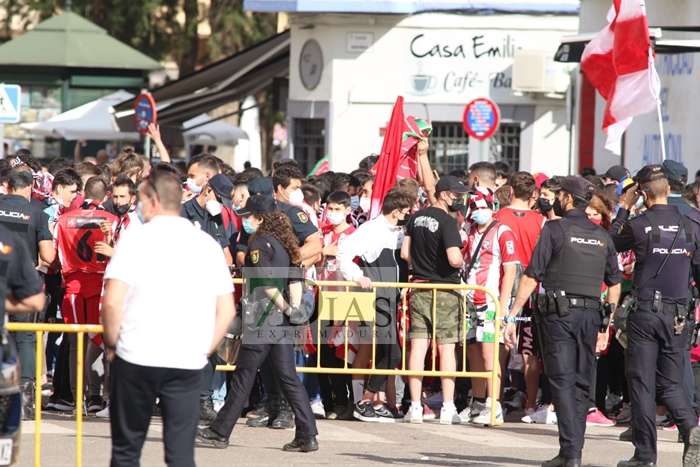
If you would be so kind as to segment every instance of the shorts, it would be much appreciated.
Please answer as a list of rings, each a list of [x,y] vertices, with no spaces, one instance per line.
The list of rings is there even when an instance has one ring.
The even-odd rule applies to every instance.
[[[529,355],[538,356],[533,323],[530,321],[520,321],[518,324],[519,328],[518,337],[518,353],[521,355]],[[524,307],[521,316],[524,317],[528,317],[532,318],[533,313],[531,309]]]
[[[439,345],[461,342],[462,336],[461,322],[463,314],[463,297],[458,291],[444,291],[436,290],[436,340]],[[410,321],[409,339],[431,339],[433,330],[432,315],[433,290],[425,289],[412,289],[409,301]]]
[[[495,343],[495,328],[496,322],[502,325],[503,321],[495,321],[496,314],[495,307],[492,303],[477,307],[470,303],[468,306],[469,314],[467,325],[467,344],[480,343]],[[500,330],[499,343],[504,343],[504,338],[503,329]]]

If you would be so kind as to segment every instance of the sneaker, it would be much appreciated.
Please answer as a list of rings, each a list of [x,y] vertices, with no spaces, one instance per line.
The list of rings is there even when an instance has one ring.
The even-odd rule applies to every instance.
[[[262,417],[267,416],[268,412],[267,408],[267,404],[263,403],[261,403],[254,409],[250,411],[246,414],[246,418],[256,419]]]
[[[425,421],[432,421],[436,419],[436,414],[430,407],[425,404],[422,404],[423,413],[422,420]]]
[[[616,423],[618,424],[622,424],[631,423],[631,408],[628,403],[623,403],[623,405],[620,411],[616,417]]]
[[[557,422],[556,412],[550,409],[553,407],[549,405],[542,406],[530,416],[531,420],[531,423],[542,424],[556,424]]]
[[[466,424],[471,423],[472,419],[479,415],[484,408],[484,403],[476,400],[473,400],[472,404],[463,410],[459,415],[461,423]]]
[[[87,412],[93,414],[98,412],[102,410],[103,408],[103,402],[101,397],[99,396],[94,396],[90,398],[90,402],[87,406]]]
[[[428,397],[424,399],[423,398],[423,403],[429,406],[438,407],[442,405],[443,403],[443,397],[441,392],[437,392]]]
[[[75,410],[75,404],[67,402],[64,400],[60,399],[54,404],[53,409],[54,410],[61,412],[71,412]]]
[[[395,423],[397,420],[398,411],[394,408],[395,414],[387,404],[383,404],[382,406],[377,407],[373,407],[374,412],[379,418],[380,423]]]
[[[347,407],[345,406],[335,406],[331,411],[326,413],[326,417],[325,418],[329,420],[334,420],[338,419],[338,417],[346,411],[347,411]]]
[[[509,405],[512,410],[522,410],[526,404],[527,400],[526,396],[523,392],[518,391],[513,397]]]
[[[371,400],[366,402],[361,402],[357,403],[353,415],[357,419],[366,422],[373,422],[377,423],[380,422],[380,417],[376,413],[372,406]]]
[[[471,422],[474,424],[483,425],[491,425],[491,398],[487,398],[483,409],[478,416],[474,417]],[[503,423],[503,414],[501,404],[497,400],[496,405],[496,422]]]
[[[95,414],[96,417],[99,418],[104,418],[106,419],[110,417],[110,410],[108,405],[107,407],[100,411]]]
[[[615,421],[611,420],[604,415],[596,408],[594,412],[589,412],[586,418],[586,426],[615,426]]]
[[[605,403],[605,407],[607,412],[608,411],[609,412],[613,410],[614,406],[621,402],[622,398],[616,394],[610,393],[606,396]]]
[[[670,420],[670,418],[667,413],[667,415],[659,416],[661,415],[656,415],[655,420],[656,427],[657,426],[662,426],[667,425]]]
[[[535,413],[535,410],[532,408],[528,408],[525,413],[525,417],[524,415],[521,419],[522,422],[527,423],[533,423],[531,416]]]
[[[674,424],[666,426],[665,425],[662,429],[662,430],[667,431],[678,431],[677,428],[678,427]]]
[[[229,444],[229,439],[221,436],[209,428],[200,428],[197,432],[196,437],[197,441],[199,441],[205,444],[211,445],[219,449],[226,449]]]
[[[504,390],[503,399],[504,402],[508,402],[512,401],[515,396],[519,391],[516,389],[509,387]]]
[[[354,408],[352,407],[347,407],[344,412],[340,413],[339,413],[337,418],[338,420],[349,421],[354,421],[358,420],[354,417]]]
[[[422,423],[424,419],[423,416],[423,407],[418,407],[411,405],[408,410],[404,417],[404,422],[409,423],[418,424]]]
[[[455,407],[448,408],[443,406],[441,410],[440,417],[440,424],[446,425],[455,424],[461,424],[461,419]]]
[[[311,408],[315,419],[324,419],[325,417],[325,410],[323,406],[322,402],[313,402],[315,403],[311,403]]]
[[[225,401],[220,401],[222,402],[215,402],[214,405],[214,409],[217,414],[224,405],[225,405]]]

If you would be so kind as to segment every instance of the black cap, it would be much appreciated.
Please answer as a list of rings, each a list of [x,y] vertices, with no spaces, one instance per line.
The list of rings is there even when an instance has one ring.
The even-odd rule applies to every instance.
[[[221,199],[222,204],[230,209],[233,209],[231,201],[232,193],[235,188],[231,181],[225,176],[221,174],[217,174],[210,179],[208,183],[212,189]]]
[[[251,196],[261,195],[266,196],[272,196],[274,193],[274,188],[271,179],[267,177],[258,177],[251,180],[248,184],[248,191]]]
[[[637,173],[635,177],[635,183],[640,184],[648,183],[652,181],[664,178],[668,178],[666,173],[662,165],[658,165],[648,165],[644,167]]]
[[[436,185],[436,193],[444,191],[452,191],[457,193],[464,194],[471,192],[457,177],[450,175],[443,175],[438,181]]]
[[[570,194],[583,199],[589,199],[587,194],[595,192],[595,186],[587,180],[583,178],[570,175],[563,178],[560,182],[560,188]]]
[[[628,175],[628,170],[623,166],[619,165],[615,165],[610,167],[603,176],[603,178],[609,178],[615,181],[619,181]]]
[[[243,217],[253,213],[266,213],[275,211],[277,208],[276,202],[274,198],[270,196],[255,195],[249,197],[244,207],[234,211],[238,217]]]
[[[666,174],[668,179],[674,181],[686,184],[688,179],[688,171],[686,167],[679,163],[675,161],[671,160],[665,160],[662,165],[663,169]]]

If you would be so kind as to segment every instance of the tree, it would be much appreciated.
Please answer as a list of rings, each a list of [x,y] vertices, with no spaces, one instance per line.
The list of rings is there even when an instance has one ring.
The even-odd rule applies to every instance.
[[[243,11],[243,0],[211,0],[207,15],[211,29],[211,34],[207,44],[209,51],[209,58],[213,61],[238,52],[272,36],[277,33],[277,13],[256,13]]]

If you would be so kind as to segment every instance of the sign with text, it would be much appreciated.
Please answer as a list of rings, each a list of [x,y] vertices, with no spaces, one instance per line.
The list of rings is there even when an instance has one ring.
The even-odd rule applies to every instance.
[[[467,105],[464,112],[463,121],[463,125],[465,130],[469,136],[478,140],[485,140],[491,137],[498,129],[500,122],[500,112],[496,103],[486,97],[474,100]]]
[[[16,123],[20,121],[21,89],[19,85],[11,84],[0,84],[0,124],[9,123]]]
[[[319,302],[318,319],[330,321],[348,321],[375,322],[375,292],[343,292],[319,291]]]

